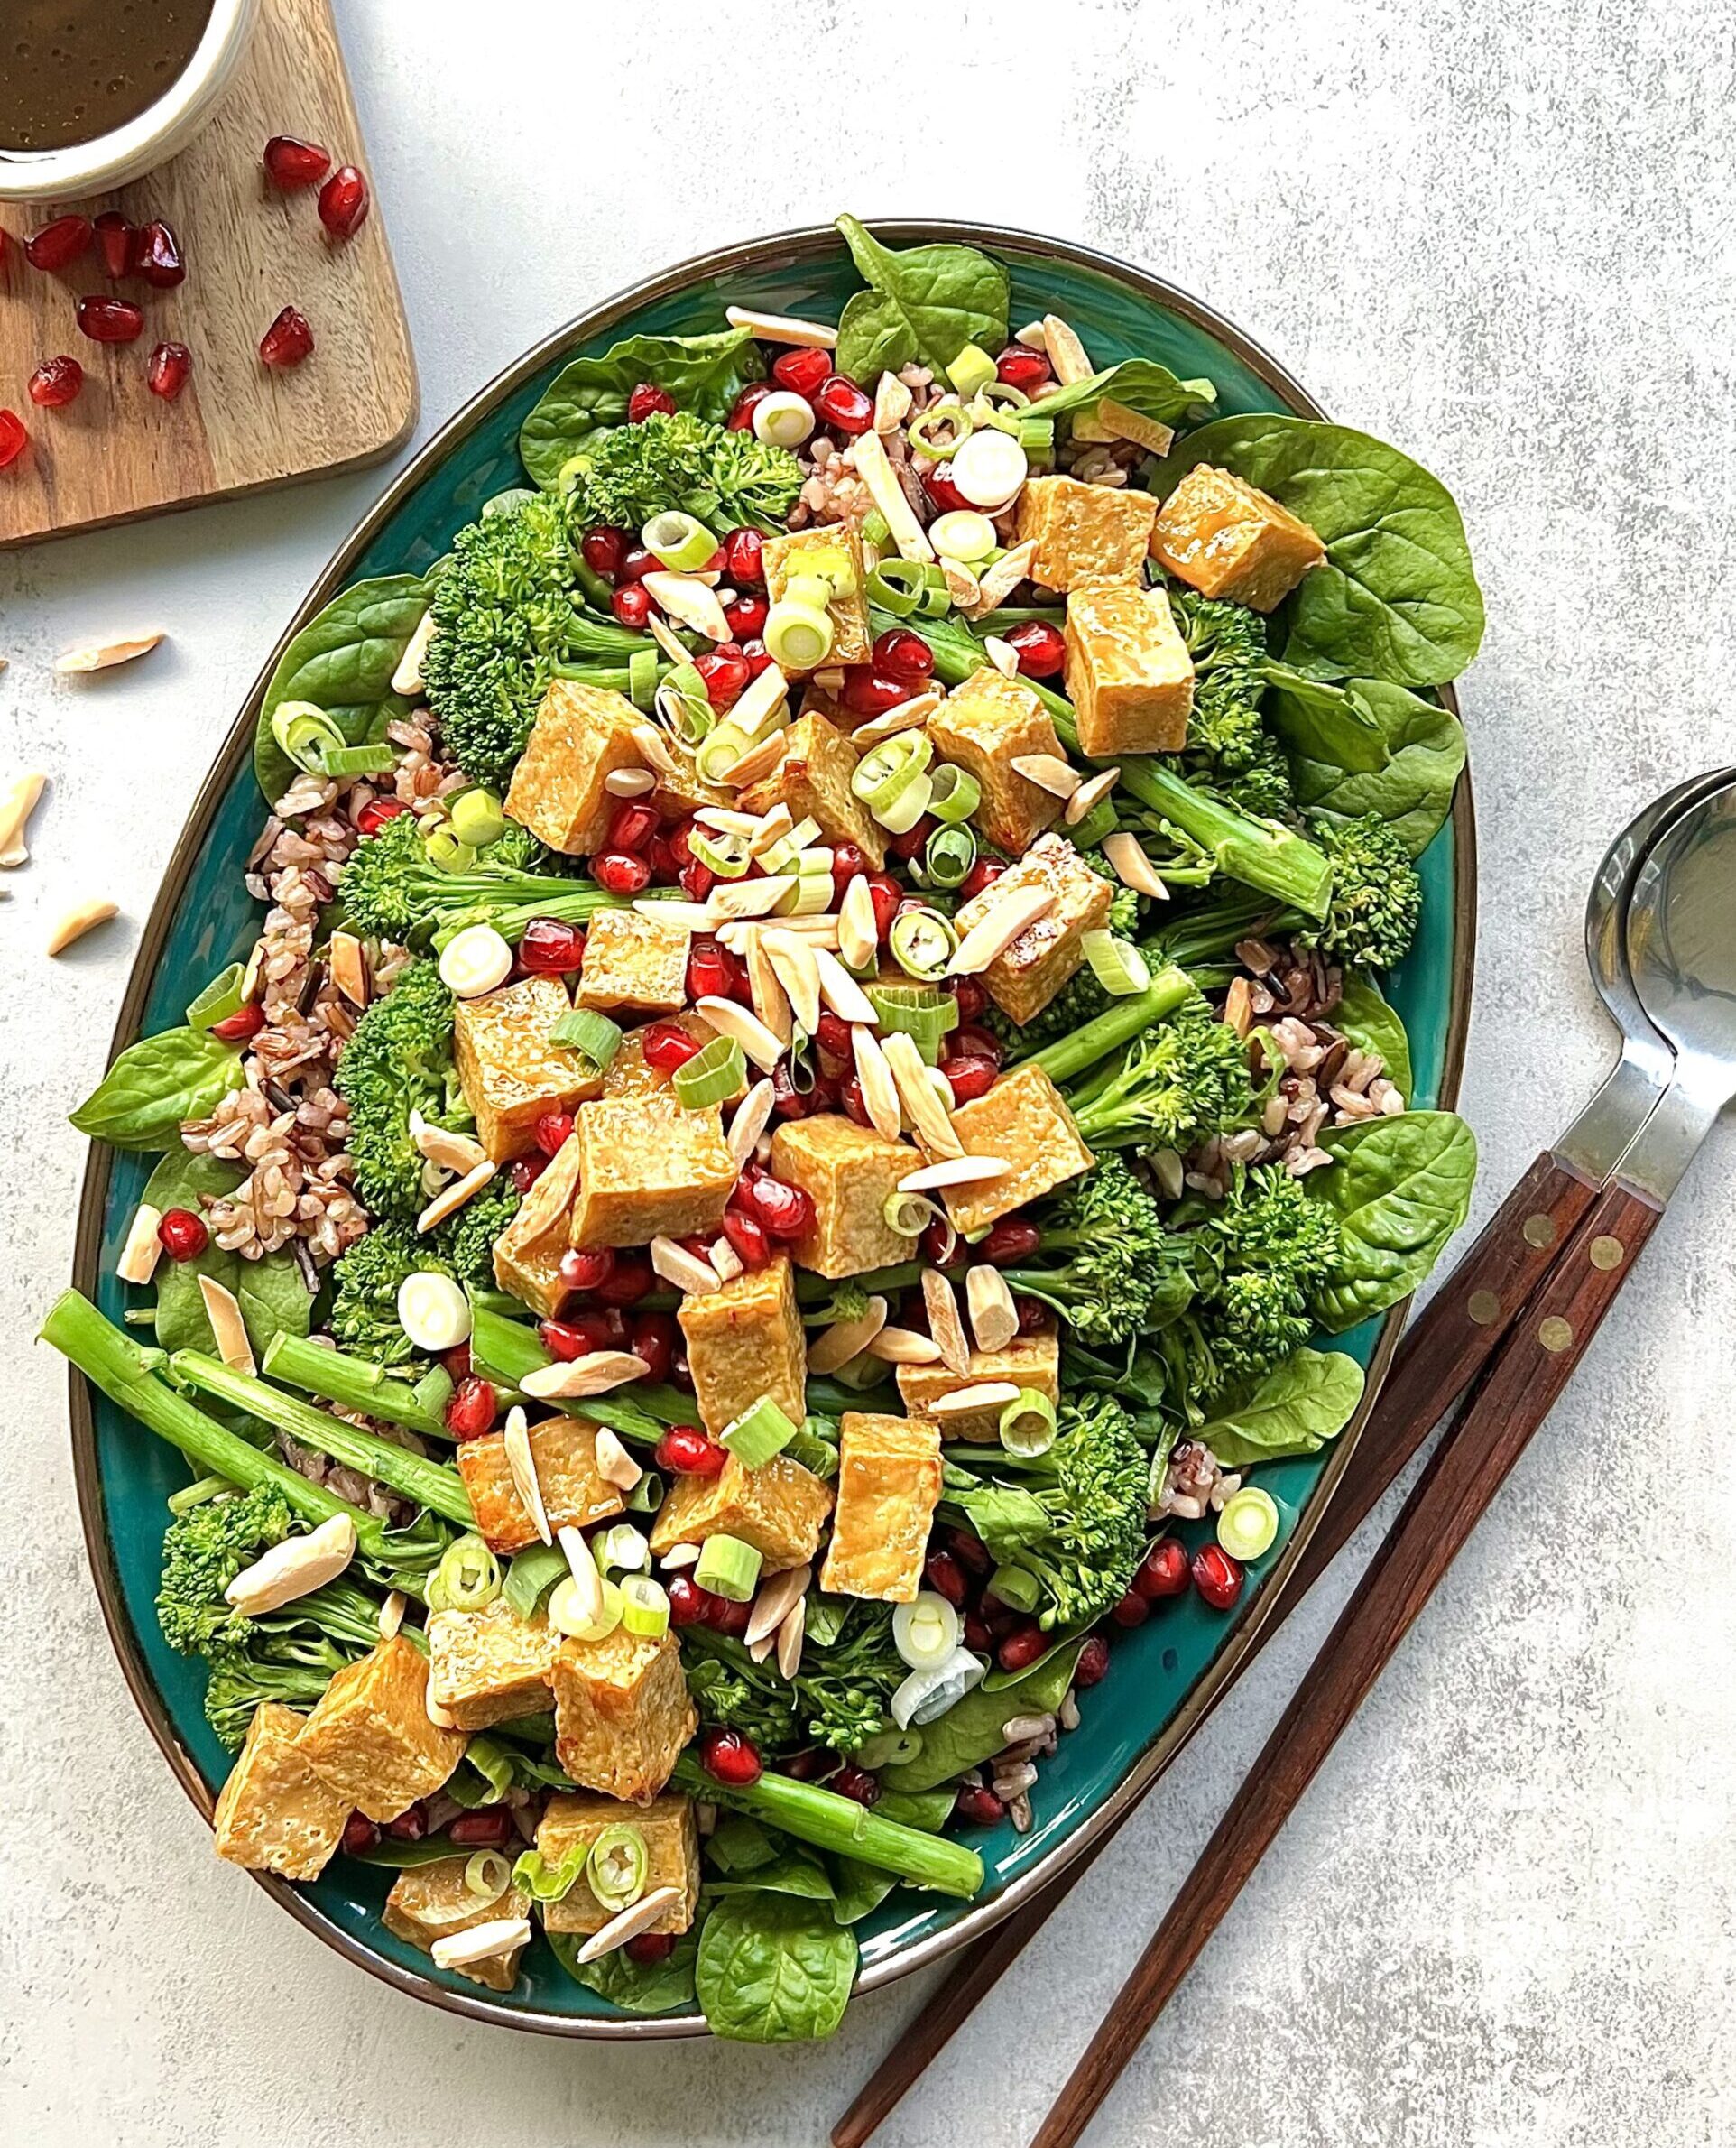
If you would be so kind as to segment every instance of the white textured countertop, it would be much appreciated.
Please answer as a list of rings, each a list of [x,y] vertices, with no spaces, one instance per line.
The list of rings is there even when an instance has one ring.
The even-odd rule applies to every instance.
[[[1572,0],[1316,0],[968,6],[908,14],[833,0],[616,10],[518,0],[484,18],[458,0],[342,0],[339,14],[421,366],[425,433],[530,342],[589,301],[674,258],[835,209],[979,218],[1077,236],[1194,290],[1279,353],[1334,412],[1406,446],[1448,480],[1464,508],[1491,611],[1485,653],[1463,686],[1481,819],[1482,927],[1465,1105],[1483,1143],[1479,1219],[1590,1089],[1610,1051],[1577,949],[1584,888],[1609,835],[1667,782],[1729,756],[1736,506],[1736,183],[1728,149],[1736,69],[1727,7],[1587,8]],[[0,1151],[11,1160],[0,1305],[6,1342],[0,1644],[8,1722],[0,1799],[0,2134],[22,2143],[411,2148],[443,2140],[576,2148],[815,2142],[924,1995],[919,1981],[863,1999],[822,2050],[580,2047],[466,2026],[346,1967],[211,1852],[125,1695],[89,1587],[72,1502],[61,1367],[28,1338],[68,1270],[82,1147],[63,1115],[99,1072],[141,917],[217,740],[301,591],[382,481],[368,473],[0,559],[0,764],[51,771],[32,862],[0,908]],[[1567,1395],[1103,2116],[1092,2139],[1249,2148],[1695,2148],[1736,2138],[1736,1286],[1727,1130],[1714,1137]],[[882,2138],[890,2144],[1018,2143],[1036,2122],[1259,1745],[1349,1584],[1338,1572],[1251,1674]],[[143,625],[172,639],[136,670],[69,688],[47,671],[59,647]],[[49,917],[88,892],[114,895],[127,916],[56,964],[38,953]]]

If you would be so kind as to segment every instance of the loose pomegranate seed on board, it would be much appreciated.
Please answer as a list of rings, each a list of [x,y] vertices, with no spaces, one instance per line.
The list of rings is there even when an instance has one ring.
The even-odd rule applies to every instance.
[[[115,344],[135,340],[143,330],[144,318],[141,308],[131,301],[112,297],[88,296],[78,300],[75,312],[79,331],[95,342]]]
[[[27,392],[32,401],[42,408],[60,408],[70,403],[79,393],[84,383],[83,367],[70,356],[61,355],[43,360],[32,372],[27,384]]]
[[[261,361],[269,368],[285,370],[300,366],[316,348],[311,325],[296,306],[286,305],[267,329],[258,347]]]
[[[89,219],[76,214],[57,218],[24,239],[24,252],[32,265],[47,272],[54,272],[68,266],[81,256],[93,241],[94,227]]]
[[[1103,1635],[1094,1634],[1088,1637],[1081,1650],[1075,1666],[1074,1681],[1076,1687],[1083,1690],[1099,1683],[1108,1669],[1109,1654],[1108,1645]]]
[[[1111,1608],[1110,1616],[1117,1625],[1130,1629],[1143,1625],[1150,1616],[1150,1602],[1135,1589],[1131,1589]]]
[[[1194,1585],[1203,1600],[1214,1608],[1227,1611],[1237,1601],[1245,1579],[1242,1566],[1214,1543],[1208,1543],[1195,1553],[1190,1566]]]
[[[191,371],[191,354],[187,346],[176,341],[165,341],[154,347],[147,365],[147,384],[151,393],[166,401],[175,401],[184,387]]]
[[[185,279],[186,270],[176,235],[166,222],[158,219],[143,226],[137,233],[134,255],[134,271],[155,289],[175,288]]]
[[[134,264],[137,233],[128,219],[117,211],[107,209],[94,218],[93,231],[106,274],[113,281],[117,281],[131,273]]]
[[[279,135],[267,140],[263,153],[263,163],[272,182],[282,190],[295,190],[319,182],[331,167],[331,155],[323,146],[291,136]]]
[[[322,185],[318,199],[318,211],[322,224],[334,237],[346,240],[353,236],[365,220],[370,208],[370,193],[365,175],[353,163],[339,167]]]
[[[964,1785],[957,1792],[955,1808],[956,1814],[967,1824],[977,1826],[993,1826],[1005,1816],[1005,1805],[993,1791],[983,1785]]]
[[[196,1258],[205,1251],[208,1244],[208,1231],[203,1220],[196,1214],[185,1208],[172,1208],[162,1214],[158,1227],[158,1240],[172,1260],[180,1263]]]
[[[1163,1537],[1153,1543],[1145,1553],[1134,1576],[1133,1588],[1149,1600],[1160,1600],[1184,1595],[1189,1585],[1189,1561],[1184,1547],[1177,1537]]]

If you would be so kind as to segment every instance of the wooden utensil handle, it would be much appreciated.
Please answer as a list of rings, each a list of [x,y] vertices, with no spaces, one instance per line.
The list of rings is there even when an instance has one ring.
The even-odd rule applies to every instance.
[[[1271,1843],[1566,1383],[1662,1212],[1657,1200],[1617,1180],[1597,1198],[1544,1287],[1487,1371],[1453,1433],[1443,1441],[1183,1888],[1036,2135],[1031,2148],[1071,2148]]]

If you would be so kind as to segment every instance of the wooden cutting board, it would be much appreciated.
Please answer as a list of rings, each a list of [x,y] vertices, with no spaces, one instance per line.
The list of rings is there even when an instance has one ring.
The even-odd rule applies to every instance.
[[[321,143],[341,162],[369,169],[328,0],[263,0],[253,43],[222,106],[179,158],[123,190],[79,203],[0,205],[0,225],[15,241],[71,207],[89,215],[113,207],[136,224],[162,217],[178,234],[188,274],[174,291],[154,291],[135,278],[110,285],[94,247],[63,273],[43,273],[9,245],[0,301],[0,405],[17,412],[32,435],[30,449],[0,476],[0,545],[13,545],[269,486],[382,458],[406,440],[418,414],[414,360],[376,192],[365,226],[348,243],[329,242],[317,214],[315,188],[284,195],[266,182],[260,159],[265,140],[280,132]],[[126,296],[144,307],[144,333],[133,344],[99,346],[78,332],[74,301],[97,292]],[[312,325],[317,348],[298,369],[273,373],[258,360],[258,339],[287,302],[298,305]],[[86,368],[82,394],[64,409],[38,409],[24,392],[29,374],[42,358],[65,352]],[[191,378],[174,403],[150,394],[144,381],[149,351],[162,339],[183,341],[194,355]]]

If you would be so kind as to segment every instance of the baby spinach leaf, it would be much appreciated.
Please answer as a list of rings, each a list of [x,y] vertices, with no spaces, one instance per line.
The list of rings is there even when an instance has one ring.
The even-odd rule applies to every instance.
[[[764,375],[763,361],[749,330],[734,329],[687,336],[635,336],[623,340],[600,356],[575,358],[566,366],[525,419],[519,438],[521,457],[534,483],[546,491],[557,487],[561,468],[598,430],[624,423],[631,390],[644,382],[666,388],[680,408],[714,423],[725,420],[743,387]]]
[[[1010,285],[1004,267],[974,248],[932,244],[897,253],[882,245],[855,218],[845,214],[836,221],[869,289],[853,295],[844,308],[835,358],[840,372],[870,385],[881,373],[918,362],[937,370],[946,368],[968,343],[993,352],[1007,341]]]
[[[1173,428],[1216,402],[1214,384],[1207,379],[1180,380],[1156,360],[1137,358],[1119,363],[1044,396],[1037,412],[1045,418],[1088,410],[1108,397],[1159,423]]]
[[[1344,1242],[1340,1263],[1334,1278],[1317,1292],[1313,1310],[1328,1330],[1340,1333],[1408,1295],[1425,1279],[1467,1213],[1476,1167],[1476,1143],[1469,1126],[1454,1113],[1410,1111],[1325,1132],[1318,1143],[1334,1159],[1333,1166],[1310,1173],[1304,1182],[1311,1198],[1330,1206],[1338,1219]]]
[[[1408,1103],[1413,1089],[1413,1074],[1408,1036],[1399,1014],[1384,997],[1373,978],[1365,971],[1352,969],[1344,971],[1342,997],[1327,1018],[1360,1050],[1379,1054],[1383,1063],[1383,1071]]]
[[[1215,1414],[1190,1435],[1205,1443],[1224,1468],[1233,1470],[1285,1457],[1308,1455],[1342,1430],[1354,1412],[1364,1387],[1362,1366],[1344,1353],[1322,1353],[1303,1347],[1261,1379],[1241,1398],[1219,1403]]]
[[[1459,511],[1441,482],[1400,451],[1350,428],[1269,413],[1225,418],[1187,436],[1161,465],[1156,486],[1165,496],[1187,471],[1202,463],[1228,469],[1279,500],[1316,532],[1327,550],[1326,562],[1308,574],[1281,608],[1283,661],[1326,678],[1381,678],[1414,687],[1443,683],[1457,676],[1476,654],[1483,627],[1483,608]]]
[[[576,1959],[586,1935],[551,1932],[545,1934],[556,1958],[569,1976],[624,2012],[639,2014],[661,2014],[691,2004],[695,1996],[695,1967],[699,1941],[697,1930],[680,1935],[672,1952],[660,1962],[640,1964],[619,1948],[586,1964]]]
[[[745,1870],[729,1873],[707,1872],[705,1884],[709,1893],[717,1898],[754,1892],[789,1895],[810,1900],[830,1902],[834,1893],[832,1881],[817,1857],[796,1848],[776,1852],[771,1857]]]
[[[384,737],[387,725],[409,713],[411,701],[392,691],[390,680],[428,606],[431,582],[425,577],[397,575],[362,580],[333,598],[290,643],[267,685],[256,726],[253,764],[256,780],[268,803],[274,803],[299,773],[272,736],[271,720],[278,707],[286,700],[307,700],[322,709],[336,724],[349,745],[374,744]]]
[[[1304,808],[1350,819],[1374,812],[1394,829],[1413,857],[1420,855],[1448,818],[1466,755],[1464,734],[1457,718],[1436,703],[1385,681],[1355,678],[1340,687],[1316,681],[1303,694],[1280,687],[1270,694],[1264,708],[1288,756],[1297,800]]]
[[[836,1882],[831,1912],[838,1925],[854,1925],[878,1907],[899,1884],[895,1876],[845,1856],[836,1858]]]
[[[1005,1744],[1004,1723],[1017,1716],[1054,1712],[1071,1683],[1080,1643],[1076,1643],[1044,1656],[1029,1672],[994,1691],[979,1685],[936,1721],[921,1727],[922,1748],[912,1760],[891,1765],[882,1771],[882,1782],[891,1792],[924,1792],[952,1779],[1002,1750]]]
[[[199,1285],[199,1276],[207,1275],[235,1294],[255,1355],[260,1357],[278,1332],[304,1336],[309,1331],[312,1303],[297,1262],[286,1247],[253,1261],[219,1248],[213,1238],[201,1254],[185,1262],[162,1261],[158,1264],[155,1340],[161,1348],[213,1351],[217,1344]],[[166,1155],[148,1180],[142,1199],[162,1211],[180,1208],[202,1216],[201,1197],[220,1198],[233,1191],[245,1176],[241,1168],[221,1158],[181,1150]]]
[[[699,2003],[714,2033],[725,2039],[760,2043],[807,2041],[830,2036],[841,2021],[857,1970],[858,1949],[854,1934],[834,1920],[829,1903],[808,1903],[785,1894],[743,1893],[720,1902],[704,1923],[698,1945],[695,1980]]]
[[[122,1149],[151,1151],[178,1146],[181,1122],[207,1116],[225,1094],[242,1086],[245,1079],[239,1051],[202,1031],[182,1026],[139,1041],[120,1053],[95,1091],[70,1115],[70,1123],[82,1133]]]

